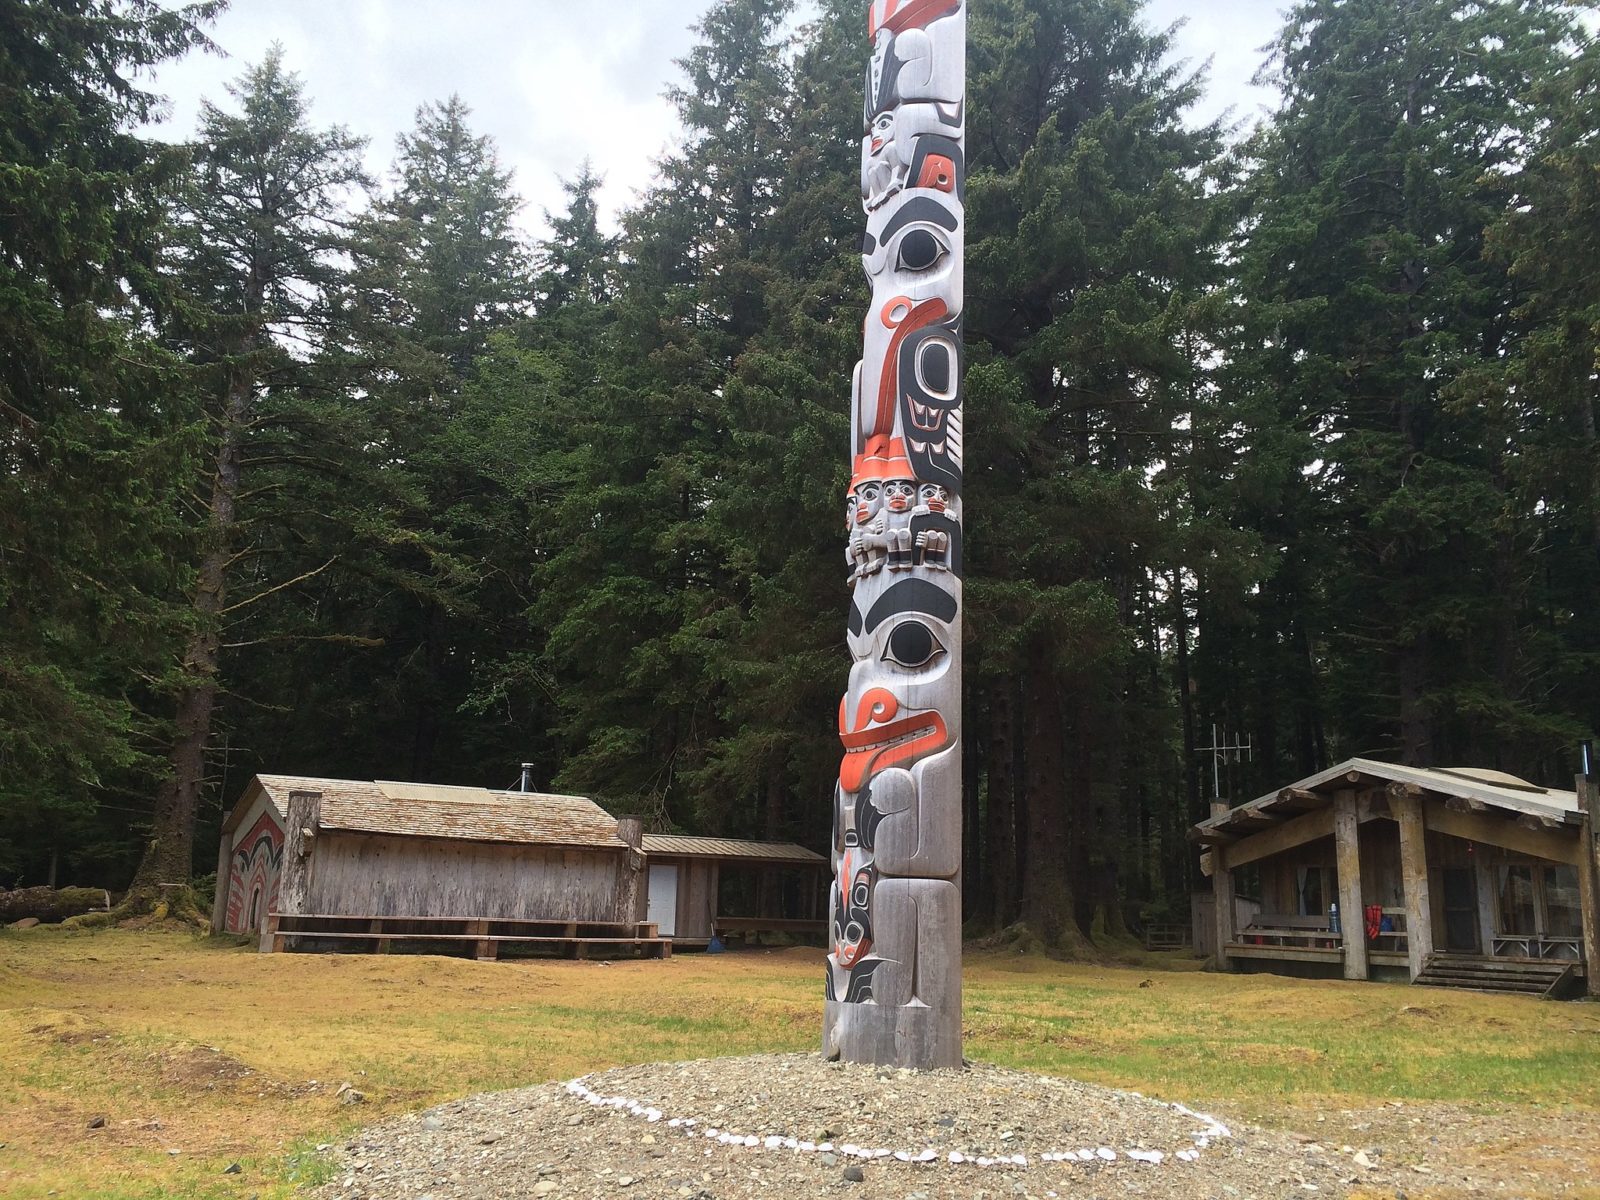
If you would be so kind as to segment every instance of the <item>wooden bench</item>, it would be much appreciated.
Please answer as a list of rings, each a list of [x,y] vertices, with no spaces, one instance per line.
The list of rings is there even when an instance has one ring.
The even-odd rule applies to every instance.
[[[358,914],[289,914],[273,912],[268,914],[263,950],[281,953],[300,941],[366,942],[372,952],[388,953],[394,943],[432,943],[455,946],[470,942],[479,961],[495,960],[502,944],[562,951],[582,960],[596,951],[632,951],[643,957],[671,957],[671,940],[660,936],[656,922],[629,923],[477,917],[377,916]]]
[[[1313,949],[1333,949],[1342,946],[1342,934],[1333,931],[1328,917],[1307,915],[1262,913],[1256,915],[1246,927],[1239,931],[1238,941],[1247,946],[1252,944]]]

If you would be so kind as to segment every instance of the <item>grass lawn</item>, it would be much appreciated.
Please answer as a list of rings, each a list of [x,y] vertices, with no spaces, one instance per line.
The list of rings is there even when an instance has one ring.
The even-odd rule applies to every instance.
[[[488,963],[420,956],[261,955],[234,943],[173,932],[35,930],[0,933],[0,1197],[282,1197],[326,1169],[313,1147],[358,1124],[473,1092],[514,1087],[634,1062],[813,1048],[820,1036],[820,951],[791,950],[618,963],[535,961]],[[964,1024],[968,1057],[1140,1090],[1290,1127],[1312,1109],[1439,1101],[1532,1114],[1559,1107],[1600,1108],[1600,1004],[1562,1004],[1406,987],[1057,963],[1031,958],[968,956]],[[346,1082],[367,1095],[364,1105],[344,1105],[334,1094]]]

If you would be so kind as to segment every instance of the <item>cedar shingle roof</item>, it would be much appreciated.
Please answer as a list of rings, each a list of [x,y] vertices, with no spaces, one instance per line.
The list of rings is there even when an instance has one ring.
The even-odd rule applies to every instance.
[[[322,829],[501,843],[579,846],[624,850],[628,845],[618,836],[616,820],[587,798],[552,794],[490,791],[480,788],[266,775],[258,775],[255,780],[284,812],[291,790],[321,793],[319,825]]]

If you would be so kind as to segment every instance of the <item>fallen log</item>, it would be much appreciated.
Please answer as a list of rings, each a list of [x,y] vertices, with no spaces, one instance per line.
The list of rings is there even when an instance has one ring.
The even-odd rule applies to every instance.
[[[55,889],[45,886],[0,891],[0,926],[28,918],[34,918],[43,923],[58,922],[83,913],[110,909],[110,895],[102,889],[74,887]]]

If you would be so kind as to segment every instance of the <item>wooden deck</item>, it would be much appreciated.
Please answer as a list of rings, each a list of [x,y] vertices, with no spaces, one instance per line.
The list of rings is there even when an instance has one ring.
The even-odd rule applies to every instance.
[[[1344,950],[1335,937],[1319,939],[1322,944],[1284,944],[1270,945],[1247,942],[1230,942],[1225,949],[1229,958],[1327,963],[1338,964],[1343,962]],[[1408,965],[1407,951],[1368,949],[1368,959],[1373,965],[1403,967]]]
[[[415,950],[470,951],[481,961],[496,960],[503,945],[576,958],[632,956],[670,958],[673,940],[659,936],[656,923],[615,923],[553,920],[547,921],[477,917],[376,916],[343,914],[290,914],[270,912],[261,945],[262,952],[283,952],[302,948],[305,943],[334,943],[358,952],[389,953],[397,943]]]

